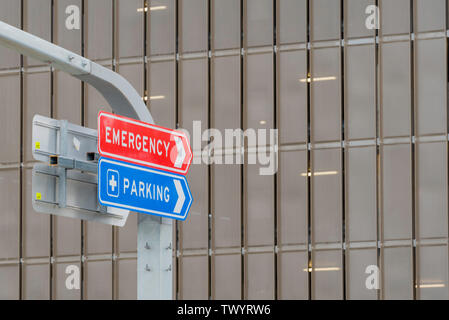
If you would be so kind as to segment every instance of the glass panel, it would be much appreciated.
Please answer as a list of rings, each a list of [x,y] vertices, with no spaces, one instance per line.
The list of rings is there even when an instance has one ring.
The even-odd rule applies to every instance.
[[[149,3],[150,7],[149,16],[149,34],[150,55],[166,54],[174,53],[175,41],[175,0],[150,0]]]
[[[24,0],[23,3],[24,7],[23,8],[24,12],[23,13],[24,30],[30,33],[51,42],[51,35],[52,31],[51,28],[52,4],[52,0]],[[24,56],[24,65],[26,66],[43,65],[43,63],[33,59]]]
[[[307,5],[306,7],[307,1],[305,0],[279,0],[279,18],[279,35],[281,44],[304,42],[306,41],[306,31],[307,25],[306,26]]]
[[[175,64],[171,61],[166,61],[164,62],[150,63],[150,77],[149,86],[150,84],[149,102],[151,113],[156,124],[170,128],[175,128],[175,87],[174,75]]]
[[[270,253],[247,254],[246,278],[247,277],[246,283],[247,297],[248,300],[270,300],[274,299],[274,255]]]
[[[187,5],[182,1],[179,2],[180,10],[179,12],[181,20],[180,30],[181,52],[195,52],[207,50],[208,46],[208,1],[204,0],[189,0]]]
[[[247,220],[247,229],[246,231],[247,245],[252,246],[273,245],[274,241],[274,180],[273,176],[263,176],[259,174],[259,166],[255,165],[246,165],[245,180]]]
[[[213,299],[220,300],[237,300],[241,299],[241,255],[240,254],[236,255],[217,255],[213,257],[214,261],[213,280],[213,284],[214,292]]]
[[[340,87],[340,48],[326,48],[324,49],[315,49],[311,51],[312,59],[312,73],[311,86],[311,127],[313,141],[339,141],[341,134],[341,110]],[[303,82],[309,79],[301,79]]]
[[[240,48],[240,28],[241,23],[240,0],[213,0],[214,10],[214,19],[213,23],[214,33],[213,41],[214,41],[214,50],[236,48]]]
[[[102,110],[109,112],[113,112],[108,102],[104,98],[96,89],[89,85],[85,85],[85,123],[84,125],[88,127],[93,129],[97,129],[97,125],[98,113]]]
[[[59,0],[53,2],[54,6],[55,13],[54,30],[54,43],[66,49],[81,55],[81,47],[82,43],[81,34],[81,28],[77,29],[73,29],[69,30],[66,26],[66,21],[69,15],[65,13],[68,6],[73,5],[77,6],[82,11],[82,0]],[[82,13],[80,11],[80,20]],[[97,20],[103,20],[102,18]]]
[[[371,290],[366,287],[366,281],[370,274],[365,273],[367,267],[372,265],[377,266],[377,249],[371,249],[355,250],[353,249],[348,251],[348,261],[346,273],[347,275],[347,295],[350,300],[376,300],[378,291],[376,290]]]
[[[279,294],[278,298],[284,300],[308,300],[308,274],[307,270],[308,266],[308,256],[307,252],[283,252],[279,254],[278,276],[279,278]]]
[[[375,47],[371,45],[363,46],[351,46],[347,47],[346,56],[346,77],[347,93],[346,97],[347,109],[347,135],[348,139],[363,139],[374,138],[376,135],[376,98]]]
[[[183,256],[181,259],[180,292],[180,298],[183,300],[208,300],[208,256]]]
[[[307,190],[307,151],[296,151],[294,152],[280,152],[280,166],[278,188],[278,207],[280,219],[279,229],[280,237],[280,242],[282,245],[293,244],[302,244],[307,243],[307,218],[308,210],[307,205],[308,201]]]
[[[123,252],[137,252],[137,233],[138,213],[130,213],[127,221],[125,226],[117,229],[118,235],[118,251]]]
[[[383,278],[384,282],[382,286],[383,287],[384,299],[391,300],[398,300],[413,299],[413,285],[412,278],[413,280],[412,269],[412,249],[408,246],[403,248],[383,248]]]
[[[437,134],[445,134],[447,130],[447,105],[446,52],[446,38],[441,39],[425,40],[416,40],[416,85],[417,121],[417,135]]]
[[[376,241],[377,237],[377,221],[376,198],[376,147],[369,147],[365,148],[349,148],[347,154],[346,172],[347,181],[346,191],[347,203],[347,218],[348,238],[350,242],[359,241]]]
[[[73,289],[69,290],[66,286],[66,281],[70,274],[66,274],[66,268],[69,266],[74,266],[78,267],[81,273],[81,268],[80,263],[76,263],[70,262],[72,263],[58,263],[54,265],[53,272],[54,272],[53,277],[53,299],[60,300],[80,300],[81,296],[81,290]],[[80,282],[81,280],[81,274],[80,276]]]
[[[241,243],[241,175],[240,166],[232,165],[213,165],[213,172],[212,188],[213,196],[213,233],[214,237],[213,242],[215,247],[240,247]]]
[[[81,82],[75,78],[61,71],[54,72],[55,106],[54,118],[67,120],[72,123],[77,124],[81,124]]]
[[[410,79],[411,75],[410,68],[410,42],[399,42],[397,43],[382,43],[380,48],[381,52],[381,81],[382,93],[381,97],[382,109],[382,133],[383,137],[389,137],[410,136],[411,130],[411,106],[411,90]]]
[[[419,232],[418,238],[446,238],[448,233],[447,202],[447,142],[439,142],[437,143],[418,143],[417,146],[417,198],[417,205],[418,219],[417,224]]]
[[[247,47],[257,46],[272,45],[273,43],[273,0],[246,0],[247,2]]]
[[[23,195],[23,222],[22,226],[23,240],[23,255],[25,258],[38,257],[48,257],[50,254],[50,215],[35,212],[32,206],[32,199],[34,196],[31,191],[32,177],[32,169],[27,169],[23,171],[22,181]]]
[[[92,222],[86,222],[84,229],[86,235],[84,239],[86,248],[86,255],[97,254],[107,254],[112,252],[112,234],[113,230],[110,226]]]
[[[19,265],[2,265],[0,268],[0,283],[2,284],[0,287],[0,300],[18,300],[19,298],[20,285],[19,284]]]
[[[306,51],[292,51],[282,52],[279,53],[279,81],[278,85],[279,95],[279,120],[280,140],[281,144],[303,142],[307,142],[307,83],[300,80],[307,78]]]
[[[311,39],[314,41],[340,39],[340,1],[318,0],[314,0],[310,2],[311,30]]]
[[[0,215],[0,259],[11,259],[18,258],[19,254],[19,202],[20,204],[19,195],[19,170],[0,170],[0,202],[1,206]]]
[[[416,0],[416,28],[417,32],[424,32],[429,31],[444,30],[445,26],[446,12],[445,8],[446,2],[445,0],[435,0],[431,1],[421,0]]]
[[[113,34],[112,36],[113,28],[113,0],[89,0],[84,4],[87,5],[87,9],[84,28],[88,31],[84,38],[85,44],[86,54],[88,58],[94,60],[97,59],[111,59],[113,51]],[[101,15],[101,19],[97,18]]]
[[[412,210],[411,205],[412,201],[411,186],[411,154],[410,145],[385,145],[382,147],[383,153],[382,160],[383,200],[383,236],[384,240],[410,239],[412,230]]]
[[[117,26],[118,56],[119,58],[143,56],[144,21],[144,14],[143,6],[144,4],[142,0],[116,0],[116,7],[118,11],[117,18]]]
[[[346,38],[352,38],[374,36],[376,30],[369,30],[366,26],[366,20],[368,16],[365,11],[368,6],[377,4],[375,0],[346,0],[346,11],[345,15],[346,21]]]
[[[448,299],[448,249],[446,245],[444,246],[440,246],[418,247],[418,268],[419,272],[418,279],[418,290],[417,294],[419,299],[428,300],[439,300]]]
[[[410,0],[380,0],[381,27],[381,31],[383,35],[401,34],[405,34],[410,32]]]
[[[342,258],[342,253],[339,249],[335,251],[317,251],[313,252],[313,262],[312,283],[314,286],[312,290],[313,300],[339,300],[343,299],[343,281]]]
[[[77,219],[61,217],[54,217],[54,232],[53,237],[54,254],[58,256],[75,255],[81,255],[81,221]]]
[[[322,150],[316,150],[312,151],[312,159],[313,163],[312,180],[312,234],[314,243],[337,243],[342,241],[342,201],[341,160],[341,151],[338,149],[324,149]]]
[[[112,261],[89,261],[84,265],[86,265],[84,274],[85,278],[85,299],[90,300],[112,300]]]
[[[20,28],[21,20],[21,1],[0,0],[0,21],[4,22],[13,26]],[[20,55],[16,53],[13,50],[0,46],[0,58],[1,56],[0,65],[0,69],[3,69],[15,67],[20,67]]]
[[[2,150],[0,154],[0,163],[12,163],[19,162],[20,158],[20,136],[19,132],[20,128],[20,77],[17,75],[10,75],[8,76],[0,76],[0,99],[1,103],[0,110],[2,115],[0,118],[0,127],[2,130],[0,136],[0,145],[2,146]]]
[[[37,265],[25,264],[22,271],[23,275],[22,282],[23,280],[23,286],[22,291],[24,300],[49,300],[50,296],[50,264]]]

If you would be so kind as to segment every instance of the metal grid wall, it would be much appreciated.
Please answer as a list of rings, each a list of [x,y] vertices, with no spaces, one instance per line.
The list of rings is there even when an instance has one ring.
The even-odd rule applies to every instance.
[[[291,299],[333,299],[448,298],[448,227],[447,1],[441,0],[53,0],[0,0],[0,19],[80,53],[123,74],[147,100],[156,122],[164,126],[191,129],[193,120],[201,120],[203,128],[279,128],[281,148],[278,173],[274,176],[260,176],[255,165],[193,165],[188,177],[195,201],[187,222],[175,224],[174,298],[182,299]],[[36,113],[95,127],[97,110],[110,108],[94,90],[69,77],[0,48],[1,143],[0,196],[0,272],[0,298],[85,298],[136,298],[136,215],[131,216],[124,230],[37,214],[30,206],[31,120]],[[64,29],[65,7],[74,3],[83,8],[82,32]],[[65,268],[69,264],[78,264],[83,270],[82,290],[73,293],[65,289]],[[372,3],[381,7],[381,30],[371,31],[365,28],[365,8]],[[381,290],[374,292],[365,288],[367,265],[381,266]],[[193,146],[197,157],[200,147]]]

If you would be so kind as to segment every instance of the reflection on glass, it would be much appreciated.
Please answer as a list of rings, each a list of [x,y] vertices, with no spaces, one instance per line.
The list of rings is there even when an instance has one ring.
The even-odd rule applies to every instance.
[[[315,176],[322,176],[337,175],[338,173],[338,171],[320,171],[312,173]],[[309,177],[313,175],[312,174],[311,172],[307,173],[301,173],[301,176],[305,177],[309,176]]]
[[[167,6],[153,6],[149,8],[151,12],[152,11],[158,11],[167,9]],[[148,7],[144,7],[146,8],[139,8],[138,7],[137,12],[145,12],[143,11],[147,12],[148,11]]]
[[[313,81],[314,82],[319,82],[326,81],[337,80],[337,77],[333,76],[328,76],[330,77],[319,77],[313,78],[309,77],[306,79],[302,79],[298,80],[302,83],[306,83],[307,82],[309,83]]]
[[[335,271],[340,271],[340,268],[338,267],[323,267],[321,268],[306,268],[302,270],[305,272],[311,272],[313,271],[318,272]]]

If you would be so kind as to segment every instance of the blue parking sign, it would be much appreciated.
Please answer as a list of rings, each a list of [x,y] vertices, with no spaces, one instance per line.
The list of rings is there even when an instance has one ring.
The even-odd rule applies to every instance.
[[[133,211],[181,220],[185,220],[193,200],[186,178],[183,176],[120,161],[106,158],[101,158],[98,164],[98,197],[101,204],[105,206],[110,206]]]

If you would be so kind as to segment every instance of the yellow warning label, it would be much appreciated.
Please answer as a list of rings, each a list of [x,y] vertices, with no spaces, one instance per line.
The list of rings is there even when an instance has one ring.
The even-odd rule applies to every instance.
[[[36,200],[41,200],[42,198],[42,197],[41,193],[36,193]]]
[[[35,149],[40,149],[41,145],[40,146],[40,142],[35,142]]]

